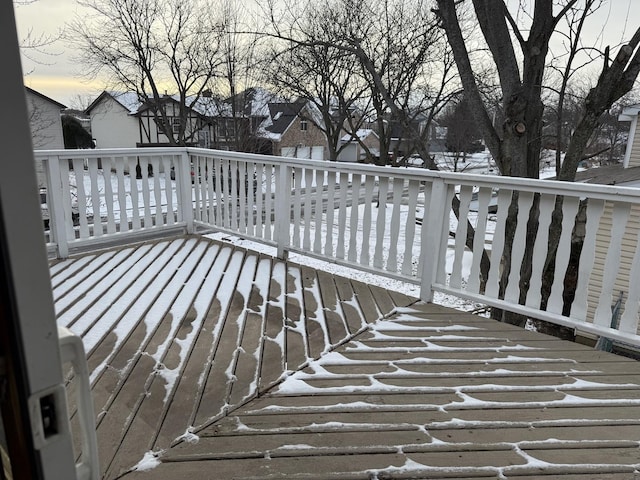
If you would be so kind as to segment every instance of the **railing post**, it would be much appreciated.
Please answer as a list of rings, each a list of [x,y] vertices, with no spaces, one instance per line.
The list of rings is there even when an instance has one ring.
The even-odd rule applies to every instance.
[[[190,155],[186,148],[185,148],[181,154],[177,170],[178,176],[178,185],[179,191],[177,197],[182,214],[182,218],[186,226],[186,232],[190,234],[194,233],[194,217],[192,193],[191,183],[190,162]]]
[[[432,185],[428,211],[425,209],[423,220],[423,233],[427,233],[422,237],[421,246],[421,257],[423,260],[423,266],[421,274],[420,299],[426,302],[431,302],[433,299],[433,285],[436,281],[440,256],[446,254],[446,251],[441,253],[442,237],[444,230],[444,223],[446,219],[448,226],[448,215],[451,208],[446,208],[447,188],[443,179],[435,178]]]
[[[276,185],[276,197],[274,214],[275,230],[275,237],[277,245],[277,257],[281,259],[286,260],[288,253],[288,249],[290,238],[291,208],[289,200],[291,196],[291,170],[286,164],[279,164]]]
[[[60,156],[49,156],[45,162],[46,179],[47,183],[46,199],[49,215],[49,228],[57,247],[56,257],[62,259],[69,257],[69,240],[67,236],[66,222],[73,222],[72,218],[65,218],[63,200],[62,182],[60,170]]]

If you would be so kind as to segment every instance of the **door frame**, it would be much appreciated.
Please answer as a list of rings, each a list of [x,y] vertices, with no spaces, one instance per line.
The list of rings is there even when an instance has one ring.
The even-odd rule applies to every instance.
[[[76,478],[74,453],[68,426],[68,417],[54,306],[49,274],[47,253],[44,239],[31,137],[13,2],[0,2],[0,64],[7,66],[3,74],[6,90],[0,116],[0,226],[0,294],[2,322],[0,331],[5,365],[6,401],[1,403],[4,428],[7,434],[8,451],[15,478],[58,479]],[[17,468],[25,468],[25,476],[18,475]]]

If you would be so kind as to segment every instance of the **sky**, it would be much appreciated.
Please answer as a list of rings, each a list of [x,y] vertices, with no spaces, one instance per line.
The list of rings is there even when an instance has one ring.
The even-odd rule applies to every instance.
[[[82,66],[73,61],[71,49],[65,48],[65,41],[61,39],[47,48],[48,55],[30,52],[31,59],[23,55],[23,71],[26,85],[55,100],[69,107],[85,106],[102,91],[103,85],[96,81],[92,81],[82,76]],[[14,0],[19,37],[25,38],[30,30],[35,36],[42,35],[58,36],[65,27],[65,23],[77,15],[82,15],[83,11],[75,0]],[[597,36],[601,29],[602,21],[608,24],[606,43],[616,44],[623,38],[628,38],[636,27],[640,26],[640,0],[610,0],[598,13],[596,23],[601,22],[591,32],[591,36]],[[507,0],[508,4],[516,0]]]

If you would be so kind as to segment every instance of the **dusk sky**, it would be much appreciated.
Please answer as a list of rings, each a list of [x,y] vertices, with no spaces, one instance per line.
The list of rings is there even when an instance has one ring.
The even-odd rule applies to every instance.
[[[29,53],[36,61],[23,56],[23,69],[26,85],[68,106],[78,106],[78,96],[86,98],[95,97],[102,89],[102,85],[98,82],[91,83],[82,76],[82,66],[76,64],[72,61],[69,49],[65,48],[64,41],[59,41],[45,49],[51,54],[45,55],[34,52]],[[65,23],[78,13],[83,13],[75,0],[38,0],[29,4],[16,6],[16,15],[20,37],[24,38],[31,28],[33,35],[45,34],[55,36],[65,27]],[[615,45],[624,38],[628,39],[640,24],[640,0],[610,0],[597,14],[597,21],[601,25],[606,22],[607,27],[606,31],[607,37],[600,46],[608,44]],[[593,29],[597,35],[601,27]],[[508,3],[516,1],[508,0]]]

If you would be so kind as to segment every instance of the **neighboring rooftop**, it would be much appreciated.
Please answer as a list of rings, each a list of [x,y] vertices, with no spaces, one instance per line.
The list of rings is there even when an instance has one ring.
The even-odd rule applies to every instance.
[[[587,183],[609,185],[620,185],[627,186],[627,184],[640,182],[640,166],[634,167],[624,168],[622,164],[617,164],[599,167],[594,167],[577,172],[575,181]]]

